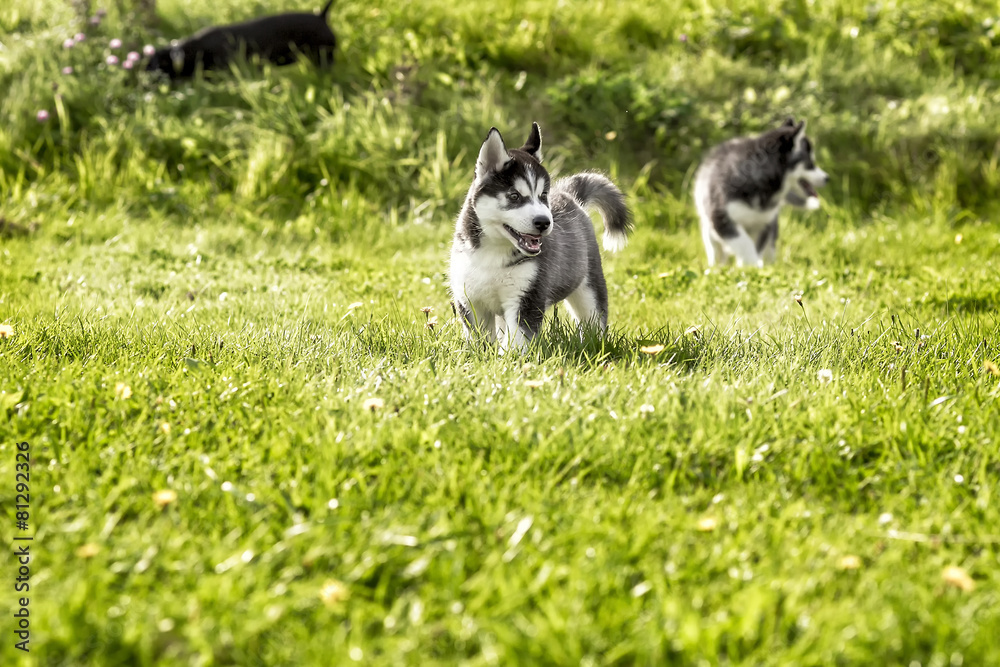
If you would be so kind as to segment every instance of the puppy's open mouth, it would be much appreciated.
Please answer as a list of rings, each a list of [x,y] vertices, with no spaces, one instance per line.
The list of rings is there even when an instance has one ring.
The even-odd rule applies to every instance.
[[[541,236],[537,235],[525,234],[517,232],[505,223],[504,228],[514,241],[519,250],[526,255],[533,256],[539,254],[541,249]]]
[[[818,197],[818,193],[811,183],[807,179],[801,178],[798,183],[803,192],[809,197]]]

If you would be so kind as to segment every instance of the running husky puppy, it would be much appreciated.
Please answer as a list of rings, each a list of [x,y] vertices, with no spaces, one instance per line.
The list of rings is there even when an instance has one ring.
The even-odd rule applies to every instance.
[[[604,248],[615,253],[624,247],[633,226],[623,193],[604,176],[596,173],[580,173],[550,184],[550,175],[542,165],[541,134],[535,122],[523,147],[509,151],[496,127],[491,129],[479,153],[473,182],[456,224],[449,273],[453,304],[462,321],[466,339],[483,332],[493,341],[499,340],[501,353],[513,346],[523,352],[541,327],[546,309],[565,298],[570,315],[582,325],[596,326],[603,334],[608,317],[608,295],[593,224],[584,207],[595,206],[604,218]]]
[[[709,266],[726,262],[734,255],[738,265],[757,266],[773,262],[778,234],[778,213],[785,203],[810,210],[819,209],[820,203],[816,189],[825,185],[830,176],[816,166],[812,145],[805,133],[805,123],[788,119],[779,127],[752,138],[735,138],[714,148],[700,166],[695,177],[694,196]]]

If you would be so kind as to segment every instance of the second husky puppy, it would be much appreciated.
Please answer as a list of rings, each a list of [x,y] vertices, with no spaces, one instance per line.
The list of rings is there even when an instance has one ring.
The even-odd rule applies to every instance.
[[[523,352],[541,327],[546,309],[564,299],[570,313],[578,322],[607,329],[608,295],[592,221],[583,208],[594,205],[601,213],[605,226],[604,247],[612,252],[623,248],[633,225],[622,192],[602,174],[584,172],[552,183],[542,161],[540,128],[535,122],[523,147],[509,151],[496,127],[491,129],[479,153],[473,182],[456,225],[448,277],[456,311],[461,318],[466,338],[478,331],[499,342],[502,352],[513,346]]]
[[[699,167],[695,177],[694,196],[709,266],[726,262],[733,255],[738,265],[759,266],[774,260],[780,208],[786,203],[811,210],[819,209],[820,203],[816,188],[825,185],[829,178],[828,174],[816,166],[812,145],[805,133],[805,123],[789,119],[780,126],[756,137],[732,139],[714,148]]]

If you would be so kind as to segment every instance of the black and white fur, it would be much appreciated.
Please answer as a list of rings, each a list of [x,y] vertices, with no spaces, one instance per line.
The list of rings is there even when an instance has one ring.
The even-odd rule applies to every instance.
[[[594,205],[601,213],[604,223],[604,248],[614,252],[624,247],[633,226],[623,193],[604,175],[586,172],[550,183],[550,175],[542,165],[541,134],[535,123],[523,147],[509,151],[496,127],[491,129],[478,155],[474,180],[457,221],[450,261],[449,278],[454,307],[461,320],[467,340],[480,332],[499,344],[502,353],[512,347],[523,352],[541,327],[546,309],[564,299],[571,316],[582,325],[596,326],[603,333],[607,326],[608,295],[593,224],[584,208]]]
[[[172,80],[192,77],[200,66],[203,70],[226,69],[237,57],[257,55],[279,66],[295,62],[299,54],[305,55],[318,65],[333,65],[336,38],[326,20],[333,0],[329,0],[319,13],[293,12],[261,17],[243,22],[206,28],[187,38],[157,50],[150,58],[146,66],[146,71],[166,73]]]
[[[709,265],[724,264],[733,256],[739,266],[758,266],[774,261],[778,234],[778,215],[784,203],[814,211],[821,206],[816,189],[826,184],[829,178],[828,174],[816,166],[812,144],[805,133],[805,123],[789,119],[780,126],[756,137],[732,139],[714,148],[699,167],[695,177],[694,198]]]

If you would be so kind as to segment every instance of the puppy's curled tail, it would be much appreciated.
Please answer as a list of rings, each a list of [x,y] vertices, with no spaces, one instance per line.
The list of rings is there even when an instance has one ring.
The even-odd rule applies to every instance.
[[[321,10],[318,15],[319,16],[325,19],[334,1],[335,0],[329,0]]]
[[[582,208],[595,207],[600,211],[604,226],[603,247],[610,252],[618,252],[624,248],[633,229],[632,218],[623,193],[603,174],[592,172],[583,172],[562,180],[559,186],[578,202]]]

